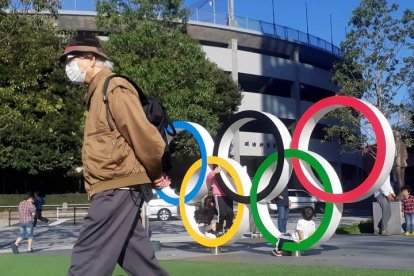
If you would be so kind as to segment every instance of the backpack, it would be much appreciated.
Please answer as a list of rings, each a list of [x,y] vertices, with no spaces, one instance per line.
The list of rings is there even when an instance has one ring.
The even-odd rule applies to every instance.
[[[134,87],[137,92],[145,114],[149,122],[153,124],[158,130],[162,137],[165,142],[165,149],[164,154],[162,158],[162,162],[164,171],[166,172],[172,169],[171,154],[172,153],[169,146],[167,138],[167,133],[171,136],[176,136],[176,131],[171,121],[165,108],[156,100],[152,99],[148,99],[142,89],[133,81],[129,78],[125,76],[118,74],[112,74],[106,78],[103,89],[103,100],[106,106],[108,124],[112,132],[114,129],[114,120],[108,104],[107,91],[109,84],[110,80],[115,77],[120,77],[125,79]]]

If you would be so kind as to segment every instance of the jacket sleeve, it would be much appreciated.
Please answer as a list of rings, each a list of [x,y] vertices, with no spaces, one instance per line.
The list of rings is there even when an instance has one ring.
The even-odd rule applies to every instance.
[[[136,157],[146,170],[149,177],[153,180],[161,177],[163,172],[162,163],[162,157],[164,153],[165,143],[155,126],[150,123],[147,119],[138,96],[135,91],[131,91],[123,87],[117,86],[108,96],[110,110],[115,121],[115,124],[117,129],[134,151]]]

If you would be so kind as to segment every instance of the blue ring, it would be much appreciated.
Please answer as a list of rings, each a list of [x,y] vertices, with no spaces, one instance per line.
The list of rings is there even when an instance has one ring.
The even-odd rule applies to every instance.
[[[203,181],[207,171],[207,153],[205,143],[197,129],[189,123],[185,121],[174,121],[173,126],[177,129],[181,129],[186,130],[192,134],[198,144],[201,156],[202,163],[201,166],[200,176],[194,188],[190,193],[185,196],[184,202],[186,203],[194,198],[202,187],[204,181]],[[156,190],[159,197],[168,203],[178,206],[179,204],[179,198],[174,198],[167,195],[161,190]]]

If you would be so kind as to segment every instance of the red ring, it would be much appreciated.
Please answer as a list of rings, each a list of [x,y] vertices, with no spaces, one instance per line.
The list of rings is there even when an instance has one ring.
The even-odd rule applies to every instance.
[[[346,96],[334,96],[332,97],[326,98],[312,105],[300,118],[293,134],[291,146],[292,149],[299,149],[299,142],[303,130],[312,117],[320,111],[330,106],[339,105],[351,107],[365,115],[374,130],[377,141],[377,153],[375,162],[371,172],[362,184],[350,191],[340,194],[334,194],[323,191],[314,186],[307,178],[303,172],[302,168],[298,159],[292,159],[293,167],[299,180],[306,190],[318,198],[327,202],[341,203],[352,202],[363,195],[375,184],[381,173],[385,164],[386,152],[386,142],[384,130],[378,117],[370,108],[370,107],[360,100]]]

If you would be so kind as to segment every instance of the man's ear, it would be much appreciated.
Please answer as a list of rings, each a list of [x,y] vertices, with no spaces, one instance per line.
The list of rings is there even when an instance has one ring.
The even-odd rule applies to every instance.
[[[91,67],[94,67],[96,63],[96,57],[93,55],[91,55],[89,59],[91,60]]]

